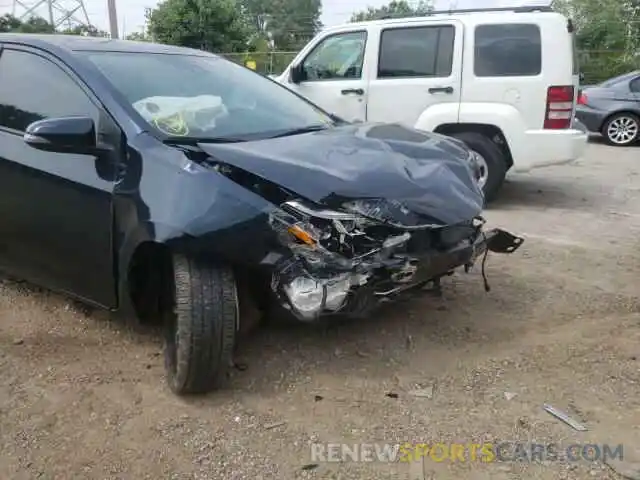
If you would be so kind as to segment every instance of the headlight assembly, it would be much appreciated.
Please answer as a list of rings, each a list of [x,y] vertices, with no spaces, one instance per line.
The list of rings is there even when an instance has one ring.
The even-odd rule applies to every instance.
[[[313,247],[323,247],[332,249],[332,241],[337,234],[340,244],[349,237],[365,236],[364,228],[372,223],[358,213],[343,212],[310,206],[298,201],[289,201],[280,206],[284,215],[279,217],[280,221],[285,225],[288,233],[304,244]]]
[[[271,216],[271,225],[278,233],[281,243],[288,246],[297,255],[304,258],[313,265],[332,264],[347,270],[351,268],[363,258],[379,250],[382,242],[370,237],[366,232],[366,228],[375,223],[354,212],[343,212],[320,208],[297,201],[292,201],[282,204],[280,209]]]
[[[283,204],[282,207],[295,213],[299,213],[307,217],[312,217],[329,220],[349,220],[354,221],[362,218],[361,216],[355,213],[334,211],[335,210],[318,209],[308,206],[298,201],[290,201]]]

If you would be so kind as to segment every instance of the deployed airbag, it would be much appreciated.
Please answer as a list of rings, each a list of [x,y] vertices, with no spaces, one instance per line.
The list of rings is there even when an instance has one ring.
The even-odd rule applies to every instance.
[[[218,119],[229,114],[220,96],[203,95],[194,97],[171,97],[157,96],[145,98],[134,103],[133,107],[139,112],[144,119],[169,135],[182,136],[188,136],[191,130],[206,130],[215,128]]]

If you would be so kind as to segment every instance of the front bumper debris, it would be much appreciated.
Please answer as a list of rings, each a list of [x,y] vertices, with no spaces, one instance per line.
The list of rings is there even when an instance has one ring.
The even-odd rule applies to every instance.
[[[461,240],[456,245],[445,250],[429,249],[417,254],[404,251],[396,252],[390,251],[385,258],[370,262],[364,262],[346,271],[338,271],[328,268],[311,271],[306,263],[294,257],[274,271],[271,287],[282,304],[302,321],[313,321],[323,316],[340,314],[359,317],[365,316],[379,304],[408,291],[418,289],[431,283],[439,284],[441,278],[451,274],[459,267],[469,271],[479,258],[491,252],[507,254],[515,252],[525,240],[501,229],[494,229],[484,232],[479,230],[474,237]],[[489,290],[482,262],[485,289]]]

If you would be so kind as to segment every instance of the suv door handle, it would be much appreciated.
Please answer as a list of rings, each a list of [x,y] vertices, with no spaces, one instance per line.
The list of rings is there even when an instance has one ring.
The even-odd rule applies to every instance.
[[[436,93],[441,93],[452,94],[454,91],[453,87],[449,86],[447,87],[433,87],[428,89],[429,93],[433,94]]]
[[[361,88],[357,88],[355,89],[344,89],[340,92],[344,95],[351,94],[362,95],[364,94],[364,90]]]

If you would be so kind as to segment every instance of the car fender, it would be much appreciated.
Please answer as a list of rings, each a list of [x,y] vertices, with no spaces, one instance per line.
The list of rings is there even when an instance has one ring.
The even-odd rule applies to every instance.
[[[419,117],[414,126],[416,129],[426,131],[433,132],[440,125],[444,124],[457,123],[459,114],[459,104],[455,102],[450,102],[448,103],[440,103],[432,105],[425,109]]]
[[[126,231],[120,232],[121,238],[116,257],[116,278],[117,300],[117,310],[119,315],[131,318],[135,318],[136,314],[132,300],[129,294],[128,275],[133,255],[137,248],[145,242],[154,241],[154,234],[155,228],[151,222],[145,221],[130,226]],[[116,214],[116,225],[118,224]]]
[[[636,107],[633,105],[630,106],[628,103],[623,105],[618,106],[607,113],[602,117],[603,119],[601,126],[601,129],[609,119],[615,115],[624,114],[629,114],[637,116],[635,117],[640,117],[640,106]]]
[[[183,160],[182,167],[171,160],[153,157],[143,162],[147,174],[138,185],[138,189],[124,192],[116,190],[114,202],[117,276],[120,309],[126,309],[128,300],[127,289],[128,272],[135,252],[140,245],[149,242],[167,246],[172,252],[213,261],[224,257],[232,265],[257,265],[263,259],[272,243],[274,231],[267,227],[270,215],[277,207],[258,195],[239,185],[210,167]],[[183,155],[175,150],[176,158]]]
[[[513,106],[508,104],[494,103],[463,103],[460,105],[459,124],[479,124],[495,126],[501,130],[513,157],[515,164],[526,148],[526,132],[528,128],[518,110]]]

